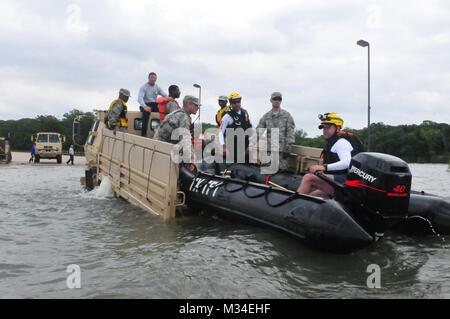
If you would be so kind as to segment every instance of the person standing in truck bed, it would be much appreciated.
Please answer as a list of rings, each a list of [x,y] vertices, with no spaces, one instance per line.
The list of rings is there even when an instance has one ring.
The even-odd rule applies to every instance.
[[[128,130],[127,105],[126,104],[130,96],[130,91],[126,89],[120,89],[119,94],[119,98],[111,103],[109,110],[106,117],[106,124],[108,129],[113,130],[114,136],[118,130],[127,134]]]
[[[154,139],[174,144],[179,144],[182,148],[182,150],[190,152],[190,171],[195,170],[193,145],[192,145],[190,132],[192,123],[190,115],[198,113],[199,105],[199,99],[190,95],[186,95],[183,100],[183,107],[180,109],[168,114],[155,133]],[[173,132],[178,129],[182,129],[184,130],[173,136]]]

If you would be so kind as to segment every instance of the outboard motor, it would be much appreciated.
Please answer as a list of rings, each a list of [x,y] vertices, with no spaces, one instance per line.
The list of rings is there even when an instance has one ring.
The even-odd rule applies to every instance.
[[[381,237],[386,229],[407,218],[409,203],[412,176],[407,163],[399,158],[387,154],[363,152],[356,155],[352,158],[345,184],[348,190],[350,204],[353,212],[367,230],[373,233],[377,237]]]

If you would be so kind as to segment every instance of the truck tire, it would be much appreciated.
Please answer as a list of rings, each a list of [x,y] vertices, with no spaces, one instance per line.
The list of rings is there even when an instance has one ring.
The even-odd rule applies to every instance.
[[[57,155],[56,160],[57,158],[57,163],[60,164],[62,163],[62,156],[61,155]]]
[[[94,181],[96,177],[97,169],[94,167],[89,170],[85,170],[85,175],[86,187],[91,190],[92,190],[96,187],[94,185]]]
[[[12,154],[10,153],[8,153],[7,158],[7,163],[8,163],[12,161]]]

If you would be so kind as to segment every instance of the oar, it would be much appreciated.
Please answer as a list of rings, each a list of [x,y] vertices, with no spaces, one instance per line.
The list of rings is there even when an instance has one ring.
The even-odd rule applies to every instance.
[[[268,184],[269,184],[276,187],[281,189],[284,190],[289,190],[273,182],[269,181],[268,180]]]

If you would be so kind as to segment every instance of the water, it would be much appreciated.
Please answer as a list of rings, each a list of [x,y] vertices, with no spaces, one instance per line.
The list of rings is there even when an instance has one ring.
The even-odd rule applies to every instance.
[[[450,242],[447,237],[423,238],[389,234],[374,246],[346,255],[337,255],[316,251],[293,238],[274,231],[226,221],[211,215],[190,217],[168,223],[120,199],[108,197],[104,191],[86,192],[78,182],[84,171],[83,166],[46,166],[10,165],[0,167],[0,297],[5,298],[450,298],[450,254],[445,241]],[[413,188],[449,197],[450,175],[445,164],[412,164]],[[371,263],[381,267],[381,289],[369,289],[366,284],[369,274],[365,271]],[[81,270],[81,289],[68,289],[66,281],[68,276],[67,267],[72,264],[79,265]]]

